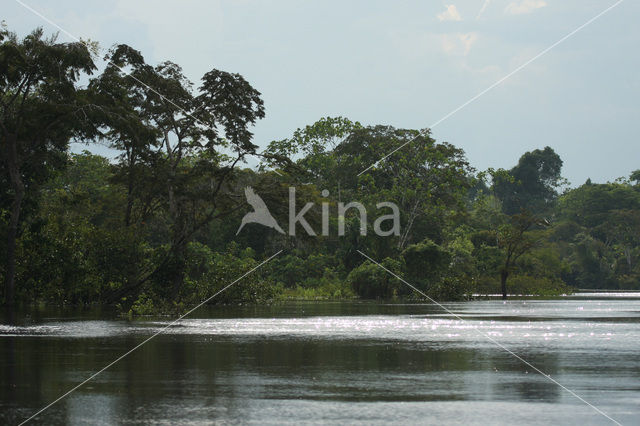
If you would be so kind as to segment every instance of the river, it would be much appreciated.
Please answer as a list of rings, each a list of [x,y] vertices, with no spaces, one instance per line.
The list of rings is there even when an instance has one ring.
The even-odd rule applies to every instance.
[[[483,300],[445,304],[454,316],[435,305],[361,302],[293,302],[270,306],[212,307],[198,310],[147,343],[39,415],[34,424],[294,424],[305,423],[364,424],[615,424],[600,411],[623,424],[640,425],[640,293],[588,294],[545,300]],[[170,318],[120,319],[113,312],[89,310],[53,311],[42,310],[5,316],[0,327],[0,424],[18,424],[171,322]],[[559,384],[535,371],[531,365],[543,371]],[[571,390],[593,406],[570,394]]]

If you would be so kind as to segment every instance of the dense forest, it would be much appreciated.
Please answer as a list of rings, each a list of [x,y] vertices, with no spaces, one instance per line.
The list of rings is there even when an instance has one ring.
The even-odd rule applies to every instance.
[[[384,125],[366,126],[342,117],[325,117],[262,149],[254,143],[251,127],[266,114],[261,94],[238,74],[212,69],[197,83],[189,81],[177,63],[148,64],[138,50],[122,44],[110,48],[99,72],[96,43],[62,43],[38,29],[23,39],[3,28],[0,33],[0,248],[4,303],[112,304],[127,312],[178,311],[204,300],[282,249],[280,254],[214,299],[212,303],[253,303],[289,298],[418,298],[411,289],[360,253],[365,253],[436,300],[453,300],[494,293],[552,295],[570,292],[577,288],[640,289],[640,170],[610,183],[586,183],[572,189],[562,176],[562,160],[550,146],[526,152],[511,169],[474,170],[459,147],[432,139],[429,130],[399,129]],[[238,232],[243,216],[251,209],[244,196],[246,187],[252,187],[284,229],[290,218],[290,188],[295,188],[295,211],[311,203],[295,235],[257,224],[247,224]],[[374,229],[380,203],[393,202],[399,209],[399,229]],[[340,215],[339,203],[362,202],[371,220],[364,222],[357,208]],[[106,145],[120,154],[110,159],[90,153],[92,144]],[[87,143],[86,152],[69,151],[71,142]],[[259,158],[259,167],[246,168],[248,158]]]

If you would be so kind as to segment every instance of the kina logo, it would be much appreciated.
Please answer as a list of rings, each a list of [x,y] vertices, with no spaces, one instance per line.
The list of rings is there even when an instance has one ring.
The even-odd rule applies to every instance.
[[[296,236],[296,225],[300,225],[309,236],[316,236],[316,233],[304,216],[315,206],[313,202],[308,202],[298,211],[296,203],[296,187],[289,187],[289,205],[288,232],[284,231],[270,212],[262,198],[256,193],[252,187],[248,186],[244,191],[247,202],[254,210],[245,214],[237,231],[236,236],[247,224],[256,223],[271,228],[282,234],[286,234],[292,236]],[[390,214],[378,216],[373,225],[373,232],[379,236],[400,236],[400,214],[397,205],[392,202],[379,202],[375,204],[377,209],[390,209]],[[351,209],[357,212],[356,216],[360,223],[360,235],[366,236],[369,228],[367,211],[364,205],[358,202],[350,202],[346,204],[338,202],[336,207],[337,213],[337,228],[338,236],[344,236],[346,231],[346,221],[347,211]],[[321,219],[322,225],[321,236],[328,236],[330,232],[330,205],[327,199],[321,203]],[[321,193],[325,200],[329,195],[329,191],[325,189]],[[386,222],[390,223],[385,228],[381,225]]]
[[[245,225],[251,223],[257,223],[274,229],[283,234],[286,232],[282,229],[271,214],[266,205],[260,196],[256,194],[252,187],[246,187],[244,192],[245,192],[246,199],[249,205],[253,207],[254,211],[248,213],[243,217],[240,225],[236,233],[237,236]]]

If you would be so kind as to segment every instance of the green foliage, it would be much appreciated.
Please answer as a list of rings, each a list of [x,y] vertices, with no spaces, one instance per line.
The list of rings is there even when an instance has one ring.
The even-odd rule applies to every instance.
[[[520,159],[517,165],[509,171],[508,178],[503,174],[494,174],[493,191],[502,200],[504,212],[509,215],[518,213],[522,209],[526,209],[536,213],[544,212],[551,207],[557,196],[557,189],[566,182],[561,176],[562,161],[552,148],[546,147],[542,150],[535,150],[524,154]]]
[[[539,277],[529,275],[515,274],[510,279],[510,293],[515,295],[532,296],[557,296],[572,293],[573,289],[565,284],[563,281],[558,278]],[[484,277],[478,284],[476,291],[482,294],[500,294],[501,292],[499,280],[491,277]]]
[[[68,167],[45,186],[40,201],[42,212],[25,232],[20,241],[17,273],[20,283],[19,296],[23,299],[40,299],[61,304],[73,304],[103,301],[107,294],[125,286],[148,262],[149,251],[138,229],[124,227],[123,223],[117,220],[119,210],[124,204],[124,198],[120,188],[110,185],[111,167],[105,158],[86,153],[71,155]]]
[[[138,297],[135,302],[131,306],[129,313],[131,315],[153,315],[158,313],[158,309],[154,303],[153,299],[145,293],[141,293]]]
[[[3,28],[0,32],[0,146],[2,154],[0,158],[0,208],[8,215],[3,232],[6,243],[3,251],[5,263],[3,271],[4,285],[4,299],[7,304],[14,304],[18,240],[28,218],[36,210],[40,187],[55,171],[64,167],[65,153],[72,138],[91,139],[98,135],[98,124],[89,119],[95,107],[90,100],[92,94],[78,84],[79,78],[90,74],[96,69],[86,44],[80,43],[58,43],[55,37],[45,38],[41,27],[22,39]]]
[[[637,187],[628,183],[608,183],[606,184],[586,184],[567,193],[559,201],[559,213],[565,223],[557,230],[556,238],[563,247],[569,262],[570,271],[565,278],[569,284],[582,288],[615,288],[640,289],[640,192]]]
[[[281,296],[282,299],[307,300],[333,300],[352,299],[356,296],[352,288],[346,280],[342,279],[338,279],[322,278],[319,283],[311,287],[296,286],[295,288],[287,289],[283,289]]]
[[[240,249],[232,245],[225,252],[213,252],[209,247],[193,241],[187,246],[186,255],[185,284],[177,298],[167,297],[166,276],[158,275],[153,278],[130,306],[130,313],[138,315],[161,312],[168,313],[178,313],[206,301],[210,304],[268,303],[276,299],[281,291],[264,270],[257,270],[241,279],[237,279],[258,266],[259,261],[253,258],[252,250]],[[161,259],[166,258],[161,252],[156,258]],[[123,300],[123,306],[128,302]]]
[[[458,147],[433,139],[429,130],[400,129],[389,126],[365,126],[343,117],[327,117],[295,131],[290,138],[272,142],[262,155],[264,163],[256,170],[237,168],[247,155],[257,154],[250,128],[266,114],[260,93],[240,75],[212,69],[195,86],[176,63],[147,64],[140,52],[126,45],[116,45],[108,52],[106,68],[83,87],[77,81],[95,70],[89,50],[97,48],[94,42],[60,43],[37,30],[22,40],[4,28],[0,29],[0,140],[3,150],[0,165],[0,256],[8,261],[0,267],[8,301],[13,301],[14,281],[18,301],[63,304],[113,303],[132,315],[181,312],[215,295],[209,303],[265,303],[283,298],[333,299],[340,298],[421,298],[411,288],[376,264],[362,261],[364,252],[435,300],[462,300],[472,293],[494,292],[551,295],[568,292],[570,287],[640,289],[640,171],[608,184],[588,183],[557,196],[565,182],[561,175],[562,160],[550,147],[525,153],[513,168],[476,173]],[[252,223],[237,236],[237,227],[246,211],[243,192],[248,185],[257,190],[279,224],[287,224],[289,187],[295,186],[298,209],[308,202],[315,203],[306,218],[317,232],[323,226],[321,203],[328,205],[330,236],[285,235]],[[385,236],[375,235],[372,216],[381,202],[394,202],[399,208],[399,229]],[[68,154],[71,139],[102,140],[120,153],[114,161],[88,153]],[[354,208],[338,216],[338,204],[359,201],[370,214],[365,234]],[[282,254],[231,286],[227,286],[282,248]],[[344,226],[345,235],[336,236],[337,227]]]
[[[447,251],[429,239],[426,239],[419,243],[411,245],[404,250],[402,254],[406,268],[406,272],[407,280],[417,287],[422,290],[426,290],[440,280],[448,269],[452,259],[451,253]]]
[[[368,260],[351,271],[347,278],[354,291],[359,297],[367,299],[390,299],[409,294],[411,290],[397,278],[393,276],[388,272]],[[402,261],[389,258],[385,258],[380,262],[383,267],[401,277],[403,276],[405,266]]]
[[[194,242],[189,244],[187,254],[188,261],[186,275],[185,295],[183,299],[187,304],[194,304],[209,298],[231,284],[248,271],[254,269],[260,262],[247,255],[246,250],[241,257],[231,252],[214,253],[206,246]],[[265,303],[276,298],[276,293],[273,281],[261,271],[255,271],[227,289],[211,300],[211,303],[218,304],[253,303]]]
[[[608,221],[610,212],[614,210],[640,210],[640,192],[632,186],[626,184],[612,183],[606,184],[596,184],[584,185],[569,192],[561,197],[559,201],[559,213],[564,218],[575,222],[580,225],[588,227],[597,227]]]
[[[428,289],[426,293],[432,299],[442,301],[456,301],[470,299],[475,283],[468,280],[469,276],[462,276],[447,276],[437,282]]]

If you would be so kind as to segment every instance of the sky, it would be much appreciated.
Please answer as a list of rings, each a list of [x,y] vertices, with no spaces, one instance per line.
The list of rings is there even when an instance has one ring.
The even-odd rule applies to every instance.
[[[263,148],[271,141],[289,137],[294,130],[328,116],[344,116],[367,125],[382,124],[415,129],[431,127],[434,138],[461,147],[476,170],[513,167],[524,152],[550,145],[564,160],[563,174],[574,187],[589,178],[596,182],[612,181],[640,168],[640,72],[640,0],[626,0],[434,127],[444,117],[611,6],[617,0],[554,0],[342,1],[265,0],[203,1],[83,1],[3,0],[0,17],[10,29],[23,36],[40,25],[49,33],[59,31],[50,21],[76,37],[98,41],[104,50],[117,43],[126,43],[141,51],[149,64],[169,60],[180,64],[188,78],[197,83],[204,73],[214,68],[242,74],[263,96],[267,116],[254,127],[254,142]],[[50,23],[23,6],[20,2],[42,14]],[[59,40],[73,41],[62,32]]]

